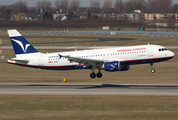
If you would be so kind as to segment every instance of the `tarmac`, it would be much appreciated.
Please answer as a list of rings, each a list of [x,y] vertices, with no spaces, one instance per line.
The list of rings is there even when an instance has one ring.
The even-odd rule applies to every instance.
[[[63,82],[65,83],[0,83],[0,95],[139,95],[168,96],[178,96],[178,84],[174,85],[162,84],[136,84],[115,84],[89,83],[67,83]]]

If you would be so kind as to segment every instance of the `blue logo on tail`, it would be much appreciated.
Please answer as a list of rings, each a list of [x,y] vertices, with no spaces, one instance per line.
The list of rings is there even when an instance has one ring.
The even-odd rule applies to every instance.
[[[16,39],[11,39],[14,41],[19,44],[24,52],[25,54],[27,50],[30,45],[31,44],[26,44],[25,47],[25,49],[21,41],[15,40]]]
[[[32,53],[39,52],[26,40],[23,36],[20,36],[16,37],[12,37],[10,38],[15,52],[15,54],[21,54]]]

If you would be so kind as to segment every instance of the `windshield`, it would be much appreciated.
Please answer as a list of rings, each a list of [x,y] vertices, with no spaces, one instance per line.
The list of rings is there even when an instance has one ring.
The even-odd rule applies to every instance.
[[[159,51],[167,51],[167,49],[165,48],[160,48]]]

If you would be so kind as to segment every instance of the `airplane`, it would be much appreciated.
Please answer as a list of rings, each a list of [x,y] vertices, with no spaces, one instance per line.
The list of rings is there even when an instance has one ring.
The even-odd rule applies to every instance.
[[[143,45],[131,46],[119,47],[100,49],[85,50],[64,52],[50,53],[46,53],[46,54],[38,52],[17,30],[13,29],[14,30],[9,30],[7,31],[9,35],[16,57],[7,60],[7,63],[18,65],[42,69],[57,70],[63,70],[86,69],[90,69],[93,71],[90,75],[91,78],[101,78],[102,76],[101,70],[104,70],[109,72],[120,71],[125,71],[129,70],[130,66],[131,65],[140,64],[144,64],[149,63],[151,67],[151,72],[155,74],[155,70],[153,68],[153,63],[165,61],[173,58],[175,54],[171,51],[166,49],[165,47],[158,45]],[[94,71],[98,68],[98,72],[96,75]]]

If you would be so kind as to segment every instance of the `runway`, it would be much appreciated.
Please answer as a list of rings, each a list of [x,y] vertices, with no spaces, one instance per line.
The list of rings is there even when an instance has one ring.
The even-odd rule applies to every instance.
[[[126,38],[110,37],[84,37],[68,36],[25,36],[25,37],[28,41],[28,38],[35,38],[33,39],[40,38],[50,38],[48,39],[56,38],[63,39],[61,38],[70,39],[79,39],[74,41],[69,40],[61,41],[60,40],[55,42],[50,42],[52,41],[48,42],[43,42],[43,41],[39,43],[32,43],[33,46],[37,45],[41,44],[39,45],[48,44],[52,44],[50,45],[54,44],[55,46],[55,44],[70,43],[83,43],[98,42],[108,42],[119,41],[123,41],[138,40],[134,38]],[[3,48],[4,46],[8,46],[12,44],[3,44]]]
[[[178,96],[178,85],[151,85],[133,84],[104,84],[96,83],[98,84],[92,83],[45,83],[1,83],[0,86],[0,95],[153,95],[172,96]]]

